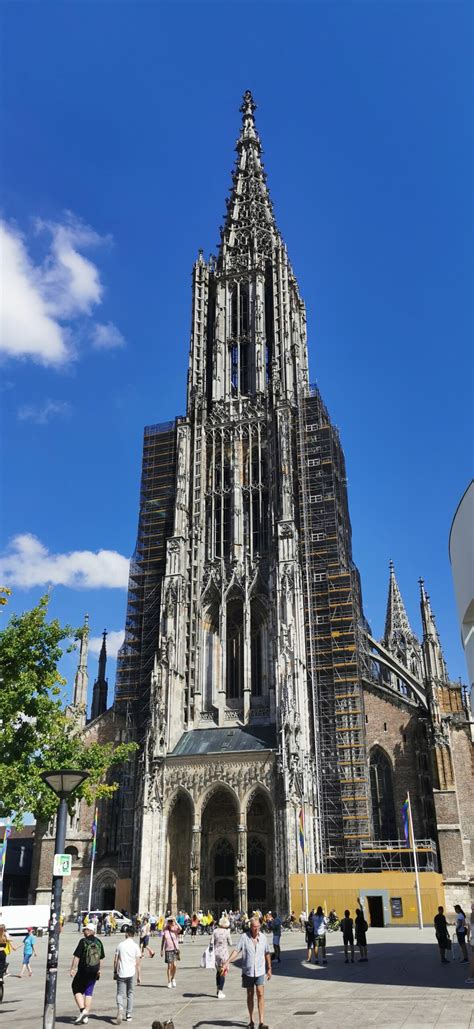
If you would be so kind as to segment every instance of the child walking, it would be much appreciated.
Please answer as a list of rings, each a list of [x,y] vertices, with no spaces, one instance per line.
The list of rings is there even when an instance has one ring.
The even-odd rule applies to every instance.
[[[30,967],[30,961],[32,956],[35,957],[37,956],[35,949],[36,938],[33,934],[33,928],[29,927],[23,941],[23,962],[21,971],[18,978],[22,978],[25,972],[28,972],[28,976],[31,977],[33,973]]]

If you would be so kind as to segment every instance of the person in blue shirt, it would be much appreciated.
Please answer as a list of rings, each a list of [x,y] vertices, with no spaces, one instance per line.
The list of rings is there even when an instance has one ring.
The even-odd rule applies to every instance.
[[[270,952],[267,939],[261,931],[260,919],[254,915],[250,921],[249,930],[241,935],[238,946],[231,951],[226,967],[238,957],[242,957],[242,986],[247,990],[247,1005],[249,1016],[248,1026],[254,1029],[253,1013],[254,1009],[254,993],[256,991],[259,1020],[259,1029],[268,1029],[264,1021],[264,988],[265,978],[270,981],[272,974]]]
[[[19,977],[23,977],[24,973],[27,972],[30,978],[33,974],[33,973],[30,967],[30,961],[32,956],[36,957],[37,955],[35,949],[36,938],[33,934],[33,928],[29,927],[23,941],[23,962],[21,971]]]

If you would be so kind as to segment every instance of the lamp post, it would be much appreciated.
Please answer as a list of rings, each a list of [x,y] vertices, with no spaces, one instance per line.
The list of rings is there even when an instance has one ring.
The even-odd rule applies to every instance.
[[[57,980],[59,953],[59,937],[63,876],[53,874],[49,925],[43,1024],[43,1029],[54,1029],[55,1024]],[[75,789],[88,778],[89,773],[84,771],[65,769],[60,771],[43,772],[41,776],[44,781],[53,791],[59,799],[59,804],[56,819],[55,855],[63,853],[66,837],[68,799]]]

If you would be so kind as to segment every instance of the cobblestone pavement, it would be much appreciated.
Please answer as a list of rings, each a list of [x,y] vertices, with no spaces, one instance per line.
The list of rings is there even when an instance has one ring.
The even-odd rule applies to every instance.
[[[474,987],[465,984],[469,966],[456,961],[441,966],[432,928],[422,930],[398,928],[369,930],[369,962],[345,965],[339,933],[328,937],[328,966],[318,967],[306,965],[301,933],[286,933],[282,939],[282,963],[274,967],[274,975],[266,987],[266,1023],[273,1029],[337,1029],[341,1027],[382,1027],[386,1029],[474,1029]],[[211,1027],[243,1027],[247,1024],[245,994],[241,987],[239,967],[232,967],[226,981],[226,1000],[217,1001],[214,986],[214,973],[198,967],[206,941],[198,938],[193,945],[187,937],[183,944],[175,991],[166,989],[165,967],[159,956],[160,941],[156,939],[156,957],[143,960],[142,986],[136,988],[136,1001],[132,1027],[150,1029],[153,1020],[173,1017],[176,1029],[207,1029]],[[31,979],[16,978],[21,966],[21,949],[11,956],[10,975],[5,981],[5,997],[0,1009],[0,1023],[12,1029],[42,1029],[46,943],[44,938],[37,944],[38,958],[31,963],[35,973]],[[69,971],[72,952],[80,936],[74,926],[66,926],[61,938],[56,1024],[58,1028],[72,1023],[77,1013],[71,993]],[[94,1029],[111,1024],[116,1012],[112,965],[114,946],[120,939],[105,940],[106,961],[101,979],[96,987],[89,1024]]]

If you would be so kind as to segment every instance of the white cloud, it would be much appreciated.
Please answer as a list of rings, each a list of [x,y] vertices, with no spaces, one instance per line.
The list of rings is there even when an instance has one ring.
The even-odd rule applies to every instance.
[[[117,658],[118,651],[124,640],[124,630],[112,630],[107,633],[106,642],[107,656],[113,659]],[[102,636],[98,636],[89,638],[89,650],[92,655],[99,655],[103,640]]]
[[[109,550],[89,551],[74,551],[64,554],[52,554],[34,534],[26,533],[13,537],[6,552],[0,556],[0,579],[3,584],[26,589],[37,586],[62,585],[77,589],[120,588],[126,590],[128,583],[129,560],[118,552]]]
[[[67,333],[50,314],[38,280],[37,272],[31,262],[21,236],[4,223],[0,223],[0,239],[2,274],[2,291],[0,299],[0,349],[10,356],[20,358],[30,358],[45,365],[62,365],[71,357]]]
[[[94,348],[103,350],[107,350],[125,346],[125,339],[120,331],[112,322],[105,324],[95,324],[91,338]]]
[[[30,421],[40,425],[46,425],[53,417],[67,417],[71,412],[71,405],[66,401],[55,401],[48,399],[41,405],[24,405],[18,409],[17,414],[18,421]]]
[[[0,298],[0,350],[11,357],[31,359],[41,364],[58,367],[70,361],[76,356],[75,343],[81,319],[91,316],[94,310],[103,300],[104,290],[98,267],[81,251],[110,242],[110,237],[103,237],[79,220],[70,212],[66,212],[63,223],[36,221],[35,226],[37,235],[48,238],[46,254],[36,264],[29,253],[25,239],[16,227],[4,221],[0,221],[0,240],[3,288]],[[95,326],[92,331],[93,340],[96,328],[109,330],[108,341],[96,344],[104,348],[123,344],[123,336],[110,322],[107,326]]]

